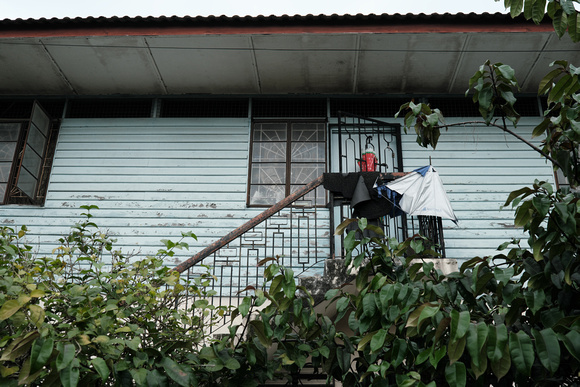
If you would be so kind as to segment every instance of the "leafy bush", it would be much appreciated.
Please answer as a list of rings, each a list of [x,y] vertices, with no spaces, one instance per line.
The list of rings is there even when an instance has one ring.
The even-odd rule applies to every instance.
[[[159,385],[176,384],[188,387],[195,378],[192,370],[180,366],[192,352],[208,343],[207,329],[226,309],[213,307],[205,300],[212,294],[208,287],[214,279],[208,274],[202,274],[191,282],[184,281],[177,273],[164,266],[163,257],[173,254],[175,249],[189,247],[183,240],[178,242],[164,241],[166,248],[159,251],[156,256],[132,262],[130,258],[113,249],[114,240],[101,231],[92,221],[91,207],[85,207],[84,220],[73,228],[69,235],[60,239],[61,246],[54,250],[54,257],[35,258],[31,247],[23,243],[27,230],[24,226],[17,232],[9,228],[0,228],[0,373],[2,385],[54,385],[75,386],[80,384],[91,385]],[[197,302],[187,309],[179,304],[186,293],[197,298]],[[184,233],[183,237],[196,237],[191,233]]]

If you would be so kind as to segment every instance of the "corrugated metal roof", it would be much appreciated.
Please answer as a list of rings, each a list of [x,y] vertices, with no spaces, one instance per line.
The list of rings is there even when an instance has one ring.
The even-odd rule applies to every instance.
[[[486,13],[478,14],[474,13],[414,14],[372,14],[340,15],[336,14],[328,15],[309,15],[253,16],[193,16],[127,17],[94,17],[22,19],[5,19],[0,21],[0,29],[61,28],[81,28],[101,26],[129,26],[133,27],[141,25],[146,26],[186,26],[199,25],[208,26],[215,25],[244,26],[267,25],[365,25],[381,23],[396,24],[450,23],[465,22],[481,24],[528,23],[523,17],[519,17],[514,20],[507,14],[497,13]]]
[[[323,94],[463,94],[474,69],[486,61],[508,63],[516,70],[524,93],[534,93],[550,64],[564,52],[571,62],[580,57],[580,49],[566,36],[559,40],[550,23],[538,26],[520,17],[514,21],[508,14],[468,14],[320,15],[172,17],[115,17],[9,20],[0,21],[0,75],[1,95],[168,95],[197,94],[234,95]]]

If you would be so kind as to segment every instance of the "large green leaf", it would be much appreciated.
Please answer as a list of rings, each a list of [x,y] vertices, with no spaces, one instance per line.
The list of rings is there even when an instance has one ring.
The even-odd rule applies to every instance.
[[[154,370],[148,372],[147,377],[147,381],[148,387],[165,387],[168,385],[166,377],[156,369],[152,369]]]
[[[560,339],[562,341],[569,352],[574,358],[580,362],[580,332],[572,330],[565,335],[561,335]]]
[[[532,19],[537,25],[541,22],[544,17],[546,8],[546,0],[535,0],[533,5],[532,8]]]
[[[568,15],[568,33],[573,41],[574,42],[580,42],[580,19],[578,16],[578,12],[575,12]]]
[[[477,362],[474,362],[475,358],[472,358],[471,365],[471,367],[476,379],[477,379],[487,371],[487,367],[488,363],[485,349],[482,349],[480,353],[477,358]]]
[[[12,341],[2,352],[0,357],[0,361],[10,361],[15,362],[16,359],[23,355],[27,353],[31,346],[34,340],[40,336],[38,331],[34,331],[27,334],[23,337],[17,338]]]
[[[362,338],[359,342],[357,346],[357,350],[359,351],[363,351],[366,346],[370,343],[375,334],[377,334],[378,331],[373,331],[375,332],[368,333],[364,336]],[[372,352],[372,347],[371,350]]]
[[[373,335],[370,343],[370,347],[372,352],[375,352],[382,348],[384,344],[386,338],[388,334],[388,331],[384,329],[381,329],[377,331],[375,335]]]
[[[147,376],[148,372],[147,369],[142,368],[138,369],[131,369],[129,370],[131,377],[134,379],[136,387],[145,386],[147,385]]]
[[[399,366],[406,359],[407,355],[407,342],[403,339],[395,339],[393,342],[391,356],[391,363],[395,368]]]
[[[35,304],[29,304],[28,308],[30,312],[30,318],[33,323],[36,327],[40,328],[44,322],[45,317],[45,313],[44,309],[40,306]]]
[[[572,14],[576,12],[574,4],[574,0],[560,0],[560,2],[559,3],[563,10],[568,14]]]
[[[535,0],[525,0],[524,3],[524,16],[526,20],[527,20],[531,19],[532,15],[532,10]],[[512,17],[514,17],[513,14]]]
[[[109,376],[110,372],[110,371],[106,363],[102,358],[98,357],[94,358],[90,362],[101,378],[102,381],[106,381]]]
[[[535,340],[535,344],[539,359],[543,366],[552,374],[556,372],[560,364],[560,345],[556,334],[552,328],[548,328],[540,331],[533,329],[531,330]]]
[[[509,371],[511,367],[511,359],[509,351],[509,347],[508,343],[506,343],[502,352],[502,356],[500,360],[494,361],[491,362],[491,369],[498,379],[498,380],[504,377]]]
[[[573,80],[571,75],[567,74],[560,78],[551,90],[548,96],[548,103],[554,102],[558,102],[562,97],[567,88],[572,84]]]
[[[445,368],[445,376],[446,380],[450,386],[457,387],[462,387],[466,385],[466,369],[465,365],[461,362],[456,362],[449,365]]]
[[[534,362],[534,354],[535,354],[531,338],[523,331],[516,332],[518,333],[511,332],[509,335],[509,345],[511,358],[518,371],[524,375],[529,376]]]
[[[74,344],[60,344],[59,347],[59,353],[57,357],[56,362],[57,370],[60,371],[68,367],[71,363],[75,357],[76,350]]]
[[[534,315],[544,306],[546,299],[545,293],[543,289],[539,289],[532,292],[529,290],[524,293],[524,297],[528,306]]]
[[[270,347],[272,343],[272,340],[266,333],[263,322],[259,320],[253,320],[249,322],[251,323],[250,324],[253,328],[256,335],[261,343],[266,347]]]
[[[452,364],[460,359],[464,352],[464,351],[466,344],[466,337],[462,337],[461,339],[454,341],[450,341],[449,345],[448,346],[448,355],[450,364]]]
[[[376,306],[375,293],[367,293],[363,298],[362,302],[363,310],[363,315],[367,316],[368,317],[372,317],[376,315]]]
[[[553,28],[560,39],[565,33],[567,29],[568,25],[568,15],[561,9],[560,9],[556,11],[552,19]]]
[[[468,330],[470,323],[470,315],[469,311],[465,311],[459,312],[456,310],[452,310],[451,313],[450,336],[451,341],[455,341],[460,339],[465,336]]]
[[[80,376],[79,363],[79,359],[74,359],[68,366],[60,371],[60,378],[61,382],[64,387],[76,387],[78,384]]]
[[[439,348],[438,349],[431,352],[429,358],[430,362],[434,369],[436,369],[439,362],[444,358],[447,353],[447,347],[443,346]]]
[[[180,386],[186,387],[190,386],[191,374],[187,372],[177,363],[173,360],[168,357],[164,357],[160,363],[169,377]]]
[[[507,80],[511,81],[515,81],[515,73],[514,69],[510,66],[505,64],[502,64],[497,67],[498,70],[503,77]]]
[[[467,348],[470,355],[475,366],[479,366],[482,355],[485,359],[485,353],[484,349],[489,331],[488,326],[484,323],[474,324],[476,323],[471,323],[468,330],[467,339]]]
[[[31,373],[35,373],[44,366],[48,362],[51,357],[53,350],[54,343],[54,339],[49,337],[50,338],[44,339],[40,338],[36,340],[32,346],[31,351],[30,357],[31,361]]]
[[[439,312],[441,306],[439,304],[427,303],[429,304],[425,304],[425,306],[421,312],[421,313],[418,319],[417,326],[418,330],[421,327],[422,323],[428,319],[429,319],[434,316]]]
[[[14,314],[21,308],[21,304],[16,300],[9,300],[5,302],[4,303],[0,309],[0,321],[6,320]]]
[[[511,1],[510,14],[512,18],[514,18],[519,15],[522,11],[523,9],[524,1],[522,0],[513,0]]]
[[[238,309],[243,318],[244,317],[249,313],[249,312],[251,305],[251,298],[249,297],[244,297],[241,303],[239,304]],[[280,277],[282,280],[281,276]]]
[[[508,341],[508,334],[506,326],[503,323],[498,325],[490,325],[489,330],[487,346],[487,355],[490,360],[494,362],[500,361],[503,355],[504,348]]]

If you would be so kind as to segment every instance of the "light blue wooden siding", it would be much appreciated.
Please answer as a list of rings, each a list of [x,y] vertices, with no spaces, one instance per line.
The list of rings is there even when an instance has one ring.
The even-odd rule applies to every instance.
[[[495,254],[497,246],[513,237],[525,239],[522,228],[515,228],[513,224],[513,211],[511,207],[500,210],[510,192],[524,186],[530,186],[537,179],[554,182],[551,165],[547,164],[541,156],[519,140],[497,128],[481,126],[458,126],[442,132],[436,151],[427,150],[418,146],[414,132],[403,135],[404,165],[406,172],[428,164],[431,155],[432,164],[439,173],[459,221],[458,227],[448,220],[443,221],[447,255],[450,258],[466,259],[474,257]],[[513,131],[530,141],[532,128],[539,123],[539,119],[523,118]],[[464,119],[446,119],[447,123],[464,122]],[[536,139],[532,141],[538,146],[540,140]]]
[[[58,237],[67,233],[71,225],[80,218],[79,206],[93,204],[101,207],[95,213],[95,222],[118,238],[118,245],[126,252],[136,251],[142,255],[155,253],[162,246],[160,239],[178,240],[181,232],[191,230],[199,236],[199,242],[191,241],[191,251],[179,253],[177,258],[167,263],[174,264],[188,257],[258,214],[262,209],[246,208],[246,190],[249,147],[249,121],[245,119],[65,119],[62,124],[45,208],[25,206],[0,206],[0,224],[18,227],[24,224],[31,229],[29,241],[40,249],[38,254],[48,254],[58,245]],[[522,186],[532,184],[535,178],[553,181],[551,169],[539,155],[517,140],[495,128],[460,126],[443,133],[436,151],[431,151],[418,147],[413,132],[403,136],[403,157],[406,172],[428,164],[431,155],[433,165],[439,172],[459,220],[458,227],[446,219],[444,223],[448,257],[461,259],[491,254],[498,245],[512,237],[523,237],[522,229],[513,228],[513,210],[500,208],[510,192]],[[538,119],[524,118],[515,131],[527,138]],[[321,240],[328,237],[328,214],[323,212],[318,236]]]
[[[246,208],[246,193],[249,146],[249,119],[66,119],[62,122],[45,208],[22,206],[0,206],[0,223],[14,226],[27,225],[31,231],[29,241],[40,246],[39,254],[48,254],[59,245],[58,237],[67,233],[74,222],[80,219],[80,205],[97,205],[101,209],[93,211],[95,223],[118,239],[117,245],[126,253],[137,252],[141,255],[153,254],[162,246],[161,239],[179,240],[182,231],[193,231],[198,237],[198,241],[189,240],[190,251],[178,251],[176,258],[168,261],[169,265],[178,263],[220,238],[264,210]]]

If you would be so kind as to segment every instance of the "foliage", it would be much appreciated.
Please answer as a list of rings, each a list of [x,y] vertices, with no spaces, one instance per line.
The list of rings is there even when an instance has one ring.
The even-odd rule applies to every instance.
[[[580,268],[569,250],[558,258],[536,260],[532,253],[516,244],[505,243],[501,248],[511,247],[506,254],[485,258],[475,258],[465,263],[458,272],[445,276],[424,256],[433,256],[433,252],[424,250],[422,238],[415,236],[402,244],[373,237],[356,241],[352,230],[345,242],[358,272],[355,280],[356,290],[333,289],[325,296],[337,313],[316,313],[311,300],[295,293],[287,271],[274,263],[265,270],[271,286],[258,291],[255,296],[246,298],[243,314],[268,299],[271,303],[251,324],[255,338],[253,345],[259,344],[274,351],[269,363],[276,363],[291,380],[307,363],[350,386],[514,385],[567,385],[579,382],[580,359]],[[360,229],[378,231],[363,219],[358,222]]]
[[[580,95],[579,69],[565,61],[555,61],[553,70],[542,80],[538,91],[549,102],[542,121],[533,131],[533,136],[545,136],[541,148],[525,142],[553,163],[567,178],[572,190],[556,189],[542,180],[511,193],[504,204],[515,209],[514,224],[528,232],[527,248],[517,240],[504,243],[495,257],[476,257],[463,263],[459,271],[445,275],[436,269],[426,240],[417,234],[401,244],[381,237],[382,231],[362,219],[345,222],[336,232],[343,233],[347,224],[357,222],[360,234],[377,236],[357,238],[357,231],[350,231],[344,240],[347,253],[345,262],[355,276],[353,283],[326,293],[327,309],[320,312],[306,289],[296,284],[293,272],[272,258],[263,260],[265,282],[263,287],[243,289],[250,292],[232,312],[229,334],[213,340],[204,333],[226,309],[209,305],[211,276],[203,274],[191,284],[161,265],[163,256],[171,256],[175,248],[188,248],[187,243],[166,241],[157,256],[134,262],[113,249],[113,240],[92,223],[91,207],[85,207],[85,220],[74,227],[69,235],[61,239],[54,258],[35,258],[31,247],[23,243],[27,230],[0,229],[0,384],[5,385],[108,385],[255,386],[280,376],[294,383],[307,366],[351,386],[580,385],[580,203],[577,190],[580,180]],[[494,126],[514,135],[506,123],[516,125],[520,117],[514,109],[518,84],[513,69],[506,64],[485,62],[470,80],[469,89],[486,125]],[[567,30],[574,41],[580,41],[580,23],[572,0],[504,0],[513,17],[521,14],[539,24],[546,8],[559,37]],[[445,124],[441,111],[427,104],[410,102],[401,106],[406,129],[414,128],[420,146],[435,148]],[[198,297],[190,309],[181,308],[178,304],[185,293]],[[103,264],[106,254],[112,265]]]
[[[85,207],[84,220],[76,225],[67,236],[60,239],[61,245],[54,250],[55,257],[35,258],[31,247],[23,243],[27,230],[25,226],[16,232],[8,227],[0,229],[0,379],[1,385],[52,385],[75,386],[80,384],[91,385],[190,385],[195,378],[193,371],[180,365],[194,349],[204,345],[208,339],[203,327],[211,323],[211,316],[218,316],[226,311],[222,308],[215,309],[204,299],[212,294],[208,287],[214,279],[206,273],[191,282],[185,281],[178,274],[163,265],[163,257],[172,255],[176,248],[188,248],[187,243],[182,240],[178,242],[164,241],[166,249],[161,249],[156,256],[133,262],[112,247],[114,241],[94,224],[90,212],[95,206]],[[179,305],[184,293],[196,296],[198,300],[189,309]],[[196,237],[191,233],[184,233],[183,237]],[[106,265],[105,254],[111,263]]]
[[[326,316],[315,312],[308,300],[280,287],[280,278],[245,302],[251,306],[264,296],[279,309],[279,314],[260,314],[261,318],[253,321],[254,331],[263,347],[275,349],[273,360],[292,378],[307,361],[348,386],[529,385],[578,385],[580,381],[580,207],[578,190],[580,162],[578,152],[580,143],[579,118],[580,105],[578,68],[565,61],[556,61],[551,65],[556,67],[541,82],[538,93],[546,96],[548,104],[543,120],[533,131],[534,136],[546,135],[540,148],[518,137],[553,163],[555,169],[561,169],[572,189],[557,189],[542,180],[511,193],[504,204],[515,209],[514,224],[528,232],[527,249],[517,239],[503,244],[495,257],[476,257],[464,263],[459,271],[444,276],[428,258],[436,254],[425,250],[422,237],[416,235],[401,245],[379,238],[357,238],[354,230],[345,237],[346,263],[356,270],[355,290],[344,288],[331,290],[326,297],[330,305]],[[468,89],[483,118],[482,124],[494,126],[514,135],[506,123],[517,124],[520,115],[514,110],[518,85],[514,70],[506,64],[485,62],[471,79]],[[441,111],[427,104],[412,101],[401,106],[406,130],[414,128],[419,145],[436,147],[442,129],[447,129]],[[567,28],[573,41],[580,41],[577,13],[571,0],[555,0],[548,3],[548,12],[560,37]],[[539,23],[544,16],[546,0],[505,0],[514,17],[521,13]],[[273,333],[286,331],[291,342],[308,351],[301,352],[287,345],[287,338]],[[381,233],[361,219],[359,229]],[[296,305],[301,314],[290,312],[290,305]],[[346,229],[346,223],[338,227],[338,233]]]
[[[533,20],[537,25],[544,20],[546,11],[548,15],[552,20],[553,27],[560,39],[567,31],[573,42],[580,42],[580,20],[578,17],[578,13],[575,8],[574,4],[579,2],[575,0],[504,0],[505,7],[510,9],[511,16],[515,17],[523,13],[526,20]]]

